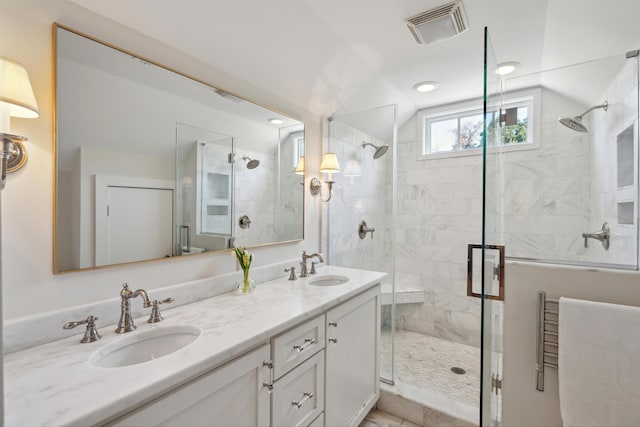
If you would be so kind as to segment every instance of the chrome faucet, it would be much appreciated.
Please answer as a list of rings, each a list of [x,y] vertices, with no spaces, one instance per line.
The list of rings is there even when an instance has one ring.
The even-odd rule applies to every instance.
[[[138,296],[142,296],[143,300],[143,307],[147,308],[153,306],[146,291],[142,289],[139,289],[134,291],[130,291],[127,283],[124,283],[120,292],[121,300],[121,313],[117,328],[114,332],[119,333],[125,333],[136,329],[131,312],[130,302],[129,300]]]
[[[321,262],[325,262],[320,254],[316,253],[309,255],[306,254],[306,251],[303,251],[302,255],[301,270],[299,277],[308,277],[307,259],[315,257],[317,257],[318,261]],[[315,274],[315,268],[312,273]]]

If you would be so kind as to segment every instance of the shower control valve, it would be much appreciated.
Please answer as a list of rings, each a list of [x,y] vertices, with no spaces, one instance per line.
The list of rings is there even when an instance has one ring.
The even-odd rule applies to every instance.
[[[360,222],[358,229],[358,234],[361,240],[365,238],[367,233],[371,232],[371,237],[373,240],[373,234],[375,230],[375,228],[370,228],[368,227],[366,222],[364,220]]]
[[[245,229],[250,227],[251,221],[247,215],[244,215],[239,218],[239,225],[241,229]]]

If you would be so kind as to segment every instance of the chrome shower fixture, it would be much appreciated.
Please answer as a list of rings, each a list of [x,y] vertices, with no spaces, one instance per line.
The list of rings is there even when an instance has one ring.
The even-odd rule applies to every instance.
[[[247,156],[243,156],[242,159],[243,160],[248,161],[247,165],[247,169],[254,169],[258,167],[260,163],[260,161],[256,159],[252,159]]]
[[[583,133],[589,132],[586,126],[582,121],[583,117],[590,112],[595,109],[601,108],[606,112],[608,108],[608,102],[605,100],[603,104],[597,105],[590,108],[581,114],[577,116],[573,117],[566,117],[558,119],[560,123],[572,130]]]
[[[381,146],[377,146],[371,143],[368,143],[364,141],[362,142],[362,146],[363,150],[366,146],[371,146],[375,148],[375,151],[373,157],[374,159],[378,159],[384,155],[387,151],[390,145],[386,144],[385,144]]]

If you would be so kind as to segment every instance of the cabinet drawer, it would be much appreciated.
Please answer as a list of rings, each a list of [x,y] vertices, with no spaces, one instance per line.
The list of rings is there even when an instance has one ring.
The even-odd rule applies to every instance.
[[[319,316],[274,338],[272,343],[274,378],[276,380],[320,350],[324,348],[325,336],[325,325],[324,316]]]
[[[307,427],[324,411],[324,351],[321,351],[274,383],[272,398],[272,427]]]
[[[324,413],[321,413],[320,416],[319,416],[307,427],[324,427]]]

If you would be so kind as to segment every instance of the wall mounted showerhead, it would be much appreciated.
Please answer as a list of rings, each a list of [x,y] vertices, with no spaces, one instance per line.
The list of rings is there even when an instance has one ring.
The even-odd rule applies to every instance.
[[[378,159],[384,155],[387,151],[390,145],[386,144],[385,144],[381,146],[377,146],[371,143],[368,143],[364,141],[362,142],[362,146],[363,150],[366,146],[371,146],[375,148],[375,151],[373,157],[374,159]]]
[[[586,126],[582,121],[583,117],[590,112],[595,109],[601,108],[606,112],[608,108],[608,103],[606,100],[604,103],[590,108],[583,113],[577,116],[573,117],[566,117],[558,119],[560,123],[572,130],[583,133],[589,132]]]
[[[256,159],[250,159],[249,157],[245,156],[243,156],[242,159],[249,162],[247,164],[247,169],[254,169],[258,167],[260,163],[260,161]]]

